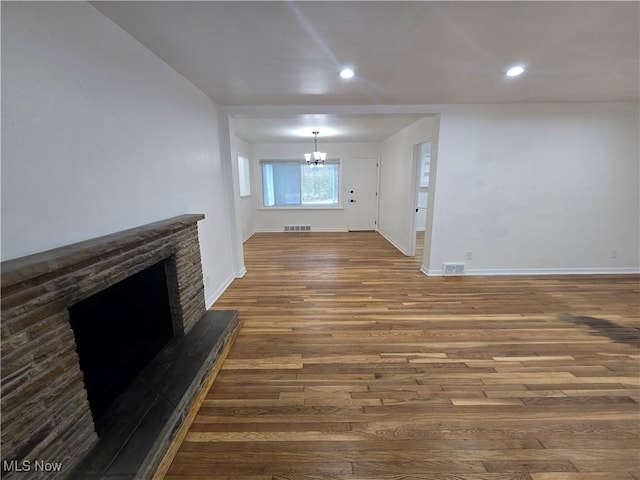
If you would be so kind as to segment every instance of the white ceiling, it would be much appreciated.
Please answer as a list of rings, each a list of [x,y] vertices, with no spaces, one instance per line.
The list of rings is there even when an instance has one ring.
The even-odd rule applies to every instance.
[[[94,6],[212,98],[220,106],[310,106],[368,105],[426,105],[430,104],[613,101],[639,100],[640,78],[640,4],[636,2],[410,2],[387,1],[371,2],[214,2],[144,2],[92,2]],[[310,116],[274,116],[239,117],[235,128],[250,141],[296,140],[283,131],[311,125]],[[398,117],[328,115],[319,122],[344,121],[354,134],[339,138],[343,141],[367,141],[394,133],[418,118],[413,115]],[[520,78],[506,79],[503,72],[515,62],[528,67]],[[343,65],[353,66],[357,76],[349,82],[337,75]]]

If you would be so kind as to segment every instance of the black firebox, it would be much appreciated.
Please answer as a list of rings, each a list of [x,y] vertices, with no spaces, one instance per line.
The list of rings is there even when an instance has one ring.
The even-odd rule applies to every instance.
[[[166,259],[101,291],[69,308],[70,321],[75,337],[77,350],[96,430],[99,436],[104,425],[103,415],[115,399],[174,335],[165,267]]]

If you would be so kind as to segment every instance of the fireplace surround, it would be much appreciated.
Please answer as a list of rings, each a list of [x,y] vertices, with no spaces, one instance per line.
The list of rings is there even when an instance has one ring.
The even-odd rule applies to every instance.
[[[203,278],[197,229],[197,223],[204,215],[188,214],[2,263],[2,364],[2,458],[3,478],[66,478],[73,474],[73,478],[102,478],[117,474],[121,478],[151,478],[185,419],[186,414],[213,370],[215,361],[222,361],[237,332],[238,321],[235,312],[225,317],[205,311]],[[141,470],[132,472],[128,461],[128,471],[108,472],[106,462],[118,463],[117,459],[106,461],[103,470],[78,472],[77,468],[93,454],[104,439],[98,437],[89,404],[68,312],[87,299],[161,262],[166,278],[171,327],[175,336],[157,358],[143,383],[157,391],[167,389],[167,377],[178,377],[180,397],[174,399],[175,391],[160,392],[161,400],[175,408],[176,412],[163,413],[171,423],[163,430],[165,438],[158,439],[154,452],[140,460]],[[193,385],[186,386],[181,371],[193,370]],[[59,471],[35,471],[35,465],[53,465]],[[179,358],[175,362],[166,359],[177,354]],[[202,346],[202,339],[209,339],[210,345]],[[19,474],[27,466],[30,475]]]

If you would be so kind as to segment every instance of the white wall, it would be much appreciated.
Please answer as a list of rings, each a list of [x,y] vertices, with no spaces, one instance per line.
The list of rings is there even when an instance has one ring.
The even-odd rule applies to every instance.
[[[284,224],[305,225],[311,225],[313,231],[347,231],[347,216],[344,208],[322,209],[315,208],[303,209],[286,209],[260,208],[262,204],[262,197],[261,173],[259,163],[259,159],[299,159],[314,146],[310,143],[281,143],[279,144],[253,144],[252,167],[254,193],[257,197],[257,209],[255,213],[254,221],[255,231],[262,232],[282,232]],[[323,142],[319,147],[322,151],[326,151],[328,158],[340,158],[343,163],[354,157],[365,158],[378,158],[380,154],[380,143],[331,143]],[[342,176],[341,203],[345,197],[345,186],[349,179]],[[345,168],[342,174],[346,174]]]
[[[568,104],[448,107],[441,113],[437,165],[437,173],[430,261],[422,267],[431,274],[440,274],[443,261],[465,261],[467,252],[472,252],[473,259],[466,262],[468,273],[484,274],[501,273],[598,273],[639,271],[640,225],[638,121],[638,104],[618,104]],[[617,258],[611,258],[615,249]]]
[[[2,260],[9,259],[186,213],[204,213],[206,218],[199,226],[206,294],[209,305],[233,278],[231,239],[228,226],[229,197],[223,179],[218,136],[217,107],[202,93],[158,58],[87,3],[24,3],[2,4]]]
[[[434,117],[424,117],[384,141],[382,145],[383,150],[380,177],[380,199],[379,232],[405,254],[409,254],[415,238],[415,229],[410,226],[411,215],[415,215],[415,200],[412,189],[412,184],[414,179],[413,162],[415,145],[433,139],[437,121]]]

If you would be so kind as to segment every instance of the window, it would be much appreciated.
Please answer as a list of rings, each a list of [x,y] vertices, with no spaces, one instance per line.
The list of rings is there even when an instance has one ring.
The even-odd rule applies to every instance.
[[[249,159],[242,156],[238,156],[238,163],[239,185],[239,189],[240,197],[246,197],[251,196],[251,187],[250,174]]]
[[[263,207],[337,207],[339,203],[339,177],[340,165],[338,160],[327,160],[322,167],[313,167],[297,161],[280,161],[262,160],[261,164],[263,185]]]

